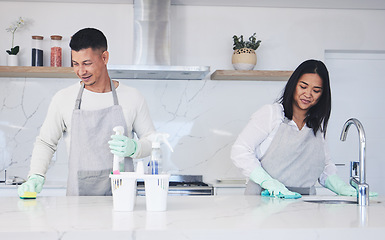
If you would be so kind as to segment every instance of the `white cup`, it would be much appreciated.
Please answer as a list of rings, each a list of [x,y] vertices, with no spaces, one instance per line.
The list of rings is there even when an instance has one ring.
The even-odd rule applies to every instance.
[[[159,175],[145,175],[144,179],[145,183],[146,206],[147,211],[166,211],[167,207],[167,200],[169,185],[169,181],[170,175],[168,174],[161,174]]]
[[[135,173],[131,172],[120,172],[120,174],[110,174],[113,199],[113,209],[116,211],[133,211],[135,205],[137,193],[136,192],[136,185],[137,187],[136,181],[137,177]]]

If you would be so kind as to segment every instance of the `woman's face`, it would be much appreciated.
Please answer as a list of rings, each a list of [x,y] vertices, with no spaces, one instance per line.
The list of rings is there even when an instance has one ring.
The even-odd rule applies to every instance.
[[[314,73],[307,73],[302,75],[299,79],[294,93],[293,100],[293,110],[306,111],[306,112],[312,107],[317,104],[322,94],[323,90],[323,82],[319,75]]]

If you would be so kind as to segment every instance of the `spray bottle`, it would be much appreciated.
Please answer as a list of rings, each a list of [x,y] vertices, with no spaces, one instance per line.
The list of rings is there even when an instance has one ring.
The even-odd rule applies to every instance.
[[[173,150],[170,144],[167,140],[169,136],[169,134],[163,133],[155,133],[150,136],[150,138],[152,142],[152,148],[151,159],[149,164],[150,168],[150,174],[161,174],[162,172],[162,155],[160,147],[161,143],[165,143],[173,153]]]
[[[124,158],[114,154],[113,163],[113,174],[120,174],[120,170],[119,172],[120,167],[120,163],[123,162]],[[121,126],[117,126],[113,128],[113,131],[115,131],[115,135],[123,135],[124,133],[124,128]]]

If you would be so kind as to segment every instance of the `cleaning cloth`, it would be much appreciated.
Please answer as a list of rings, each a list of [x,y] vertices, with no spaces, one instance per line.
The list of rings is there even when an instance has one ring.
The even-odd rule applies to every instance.
[[[285,195],[280,192],[279,193],[279,194],[274,195],[269,193],[269,191],[268,190],[264,190],[261,194],[261,196],[268,197],[276,197],[286,199],[297,199],[302,197],[302,195],[298,193],[294,192],[294,194],[292,195]]]

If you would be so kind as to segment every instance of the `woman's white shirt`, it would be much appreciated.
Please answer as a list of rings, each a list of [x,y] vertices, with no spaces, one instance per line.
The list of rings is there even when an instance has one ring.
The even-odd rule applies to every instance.
[[[248,123],[239,135],[234,144],[231,151],[231,158],[235,165],[241,169],[243,174],[248,177],[255,168],[261,166],[260,160],[264,155],[269,147],[280,125],[284,119],[284,110],[282,104],[276,103],[264,106],[252,115]],[[336,168],[334,164],[331,160],[325,139],[324,141],[325,163],[325,168],[319,179],[320,184],[324,186],[325,181],[327,177],[336,173]],[[312,131],[313,130],[305,125],[301,130],[299,130],[295,122],[292,119],[288,124],[298,131]],[[322,134],[320,131],[316,134]]]

